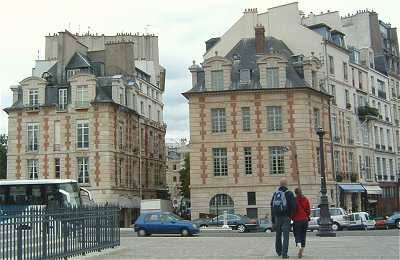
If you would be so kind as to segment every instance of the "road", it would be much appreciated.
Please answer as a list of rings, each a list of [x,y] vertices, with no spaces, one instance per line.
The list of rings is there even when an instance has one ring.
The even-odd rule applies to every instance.
[[[274,233],[263,233],[211,232],[203,232],[198,236],[185,238],[176,236],[161,236],[137,237],[133,231],[129,229],[121,229],[121,246],[113,249],[91,254],[83,257],[77,257],[74,259],[92,259],[96,260],[109,259],[200,259],[227,259],[231,260],[238,259],[252,260],[265,259],[279,259],[274,252]],[[337,232],[337,237],[329,238],[322,238],[315,235],[316,233],[308,233],[307,241],[307,247],[305,253],[305,259],[400,259],[400,230],[391,230],[351,231],[341,231]],[[293,244],[293,237],[291,234],[289,253],[292,258],[296,257],[296,249]]]

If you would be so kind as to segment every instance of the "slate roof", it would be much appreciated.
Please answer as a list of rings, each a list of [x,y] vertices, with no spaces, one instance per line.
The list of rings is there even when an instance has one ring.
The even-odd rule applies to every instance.
[[[85,68],[90,67],[91,65],[89,58],[85,55],[82,54],[78,52],[76,52],[72,57],[66,67],[66,69]]]
[[[246,89],[261,89],[260,80],[260,75],[257,63],[257,60],[266,54],[276,54],[282,56],[288,60],[286,71],[287,87],[311,87],[304,79],[302,64],[294,63],[291,58],[293,55],[292,51],[288,48],[284,42],[273,37],[266,37],[266,41],[264,54],[256,54],[255,42],[255,38],[249,38],[240,40],[225,57],[228,60],[232,61],[231,82],[229,89],[233,90]],[[190,90],[187,92],[200,92],[207,91],[204,86],[205,86],[204,71],[199,66],[198,69],[197,84]],[[251,69],[251,80],[249,84],[240,84],[240,69]]]

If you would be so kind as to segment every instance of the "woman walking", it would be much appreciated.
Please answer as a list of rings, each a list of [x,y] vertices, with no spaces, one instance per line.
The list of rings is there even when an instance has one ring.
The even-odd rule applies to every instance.
[[[305,196],[304,197],[300,188],[296,188],[295,191],[296,199],[295,197],[296,203],[296,213],[292,216],[293,224],[293,230],[295,238],[296,246],[299,249],[298,254],[298,258],[302,258],[306,242],[306,236],[308,225],[310,213],[310,207],[309,200]]]

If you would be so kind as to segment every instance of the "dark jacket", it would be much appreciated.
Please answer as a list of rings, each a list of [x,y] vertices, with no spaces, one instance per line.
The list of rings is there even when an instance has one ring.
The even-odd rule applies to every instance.
[[[284,186],[280,186],[278,190],[285,192],[285,195],[287,203],[287,211],[277,216],[273,209],[273,204],[274,196],[272,196],[271,203],[270,202],[271,208],[271,218],[273,221],[275,217],[283,216],[288,217],[290,217],[295,214],[296,210],[296,202],[294,194],[285,187]]]

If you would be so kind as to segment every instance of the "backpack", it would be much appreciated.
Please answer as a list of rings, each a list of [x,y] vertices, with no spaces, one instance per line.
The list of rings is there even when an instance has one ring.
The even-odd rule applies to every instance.
[[[279,190],[275,192],[273,196],[273,201],[272,203],[273,211],[276,215],[281,216],[287,214],[288,210],[288,207],[286,197],[285,195],[286,191],[281,191]]]

